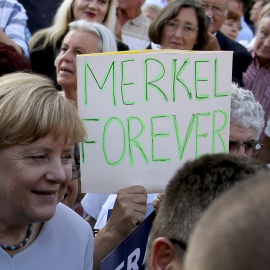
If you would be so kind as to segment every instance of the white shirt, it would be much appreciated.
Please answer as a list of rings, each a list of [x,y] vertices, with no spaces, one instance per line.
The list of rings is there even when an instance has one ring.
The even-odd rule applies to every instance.
[[[94,248],[93,233],[89,224],[85,221],[75,212],[61,203],[59,203],[54,217],[50,221],[45,222],[38,236],[30,246],[11,257],[7,252],[0,248],[0,269],[3,270],[92,270],[93,264],[93,254]]]

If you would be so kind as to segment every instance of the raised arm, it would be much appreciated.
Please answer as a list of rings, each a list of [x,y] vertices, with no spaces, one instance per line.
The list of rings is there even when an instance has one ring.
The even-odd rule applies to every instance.
[[[117,196],[115,204],[113,210],[109,219],[107,223],[103,229],[97,234],[95,238],[94,263],[93,270],[100,269],[100,264],[103,258],[116,247],[134,230],[136,226],[143,222],[147,208],[147,194],[145,188],[142,186],[134,186],[120,190]]]

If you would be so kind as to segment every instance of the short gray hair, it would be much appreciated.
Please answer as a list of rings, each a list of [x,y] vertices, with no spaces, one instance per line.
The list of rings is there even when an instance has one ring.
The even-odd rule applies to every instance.
[[[263,129],[264,125],[264,111],[261,104],[257,101],[256,101],[254,96],[252,92],[239,87],[236,83],[232,83],[231,88],[231,119],[230,121],[231,125],[236,126],[242,128],[254,128],[255,132],[256,139],[259,139]]]
[[[69,31],[73,30],[77,30],[89,32],[94,34],[99,38],[101,43],[100,48],[100,52],[113,52],[117,51],[117,48],[115,38],[109,29],[106,28],[106,27],[99,23],[93,22],[93,23],[83,20],[79,20],[69,23]]]

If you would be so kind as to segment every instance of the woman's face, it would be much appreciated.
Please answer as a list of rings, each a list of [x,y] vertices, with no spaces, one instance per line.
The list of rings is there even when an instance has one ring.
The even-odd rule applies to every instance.
[[[167,24],[168,26],[168,23],[172,25],[178,24],[179,26],[174,30],[168,30],[168,27],[164,26],[162,33],[161,40],[161,45],[162,49],[171,49],[188,50],[192,50],[194,46],[197,42],[198,34],[198,30],[194,30],[199,27],[196,12],[193,8],[186,8],[182,7],[179,11],[176,17],[170,20]],[[190,30],[189,32],[186,30]]]
[[[257,38],[254,47],[255,53],[258,58],[261,65],[264,65],[269,64],[270,60],[270,17],[265,17],[260,23],[259,28],[257,34]]]
[[[242,144],[249,141],[255,141],[256,139],[255,132],[254,128],[244,128],[236,126],[235,126],[231,124],[230,127],[230,141],[238,141]],[[241,145],[238,151],[235,155],[247,156],[246,152],[245,151],[245,147],[242,145]],[[229,152],[233,154],[233,150],[232,152],[230,148],[230,150]],[[251,157],[253,156],[248,156]]]
[[[65,37],[62,44],[60,53],[57,59],[57,81],[59,85],[61,85],[67,97],[73,100],[76,99],[77,81],[76,56],[82,54],[87,54],[100,52],[101,42],[95,34],[88,32],[76,30],[71,30]]]
[[[239,32],[241,29],[241,25],[240,21],[232,20],[233,19],[228,19],[226,20],[225,20],[220,30],[222,32],[227,36],[234,40],[238,37]]]
[[[67,186],[71,179],[72,173],[72,162],[74,145],[65,141],[62,136],[56,141],[53,134],[49,133],[48,135],[36,142],[28,144],[24,143],[17,145],[8,147],[0,150],[0,210],[1,220],[7,220],[14,223],[12,225],[25,224],[47,221],[53,217],[58,203],[63,198]]]
[[[66,191],[64,195],[63,200],[61,200],[62,203],[71,208],[72,208],[75,202],[78,195],[79,187],[80,178],[73,178],[74,177],[72,173],[72,178],[72,179],[68,185]],[[74,167],[75,163],[74,160],[73,158],[72,164]]]
[[[93,22],[103,23],[107,14],[110,0],[75,0],[73,10],[74,17],[74,21],[77,20],[84,19],[88,21]]]

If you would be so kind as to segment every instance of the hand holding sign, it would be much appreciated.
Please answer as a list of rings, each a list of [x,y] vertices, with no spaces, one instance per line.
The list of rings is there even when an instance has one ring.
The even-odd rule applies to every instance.
[[[162,193],[158,194],[157,200],[156,198],[153,202],[153,206],[156,212],[158,212],[161,202],[163,199],[165,195],[165,193]]]
[[[102,259],[118,245],[134,230],[136,226],[142,223],[145,217],[145,214],[147,210],[147,194],[145,188],[142,186],[133,186],[120,190],[117,196],[115,204],[113,210],[109,219],[105,227],[99,232],[95,238],[94,263],[93,269],[100,269],[100,263]]]
[[[147,205],[147,194],[145,188],[142,186],[132,186],[127,188],[126,188],[119,191],[112,213],[108,221],[108,223],[112,229],[122,237],[124,238],[128,236],[135,228],[135,227],[143,222],[147,208],[146,203]]]

